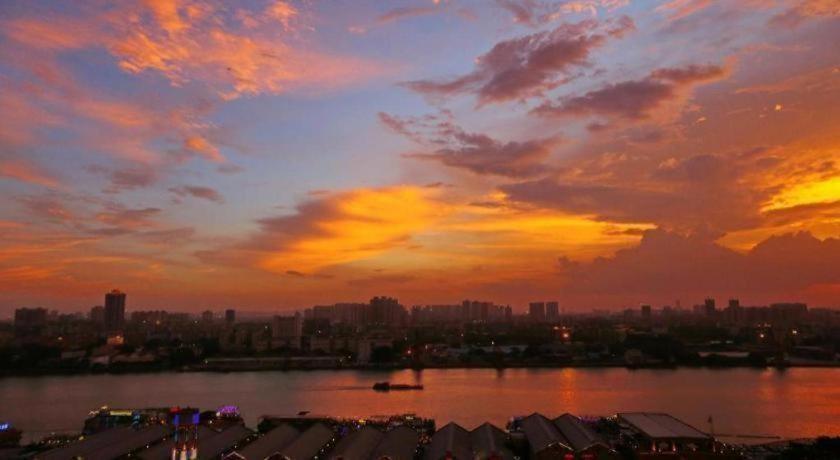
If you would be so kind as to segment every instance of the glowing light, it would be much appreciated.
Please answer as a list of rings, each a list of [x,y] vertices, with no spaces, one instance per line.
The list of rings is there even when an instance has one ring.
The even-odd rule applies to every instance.
[[[840,177],[834,177],[829,179],[798,185],[784,191],[774,197],[762,210],[764,212],[810,204],[825,203],[840,201]]]

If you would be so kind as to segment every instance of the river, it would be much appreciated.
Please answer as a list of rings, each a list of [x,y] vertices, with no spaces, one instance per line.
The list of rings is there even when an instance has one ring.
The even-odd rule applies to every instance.
[[[438,427],[452,420],[470,429],[488,420],[503,428],[510,417],[539,411],[552,417],[568,411],[580,415],[607,415],[622,411],[658,411],[670,413],[707,432],[710,428],[708,420],[711,415],[716,433],[783,436],[790,438],[829,434],[840,435],[840,368],[724,369],[629,370],[624,368],[570,369],[433,369],[421,371],[402,370],[390,372],[356,371],[310,371],[226,373],[182,373],[17,377],[0,378],[0,421],[8,421],[25,432],[25,440],[37,439],[51,432],[79,431],[89,410],[105,405],[119,408],[140,407],[195,406],[205,410],[228,404],[238,405],[249,426],[255,426],[260,414],[293,414],[303,410],[337,416],[362,416],[412,412],[437,419]],[[424,390],[381,393],[370,390],[372,383],[385,380],[401,383],[423,383]]]

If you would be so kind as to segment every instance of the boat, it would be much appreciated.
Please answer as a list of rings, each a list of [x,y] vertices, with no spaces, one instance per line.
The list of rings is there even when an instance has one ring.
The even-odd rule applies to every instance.
[[[373,384],[373,390],[378,391],[388,391],[411,390],[423,390],[424,386],[421,384],[393,384],[389,382],[385,381],[386,382],[377,382]]]

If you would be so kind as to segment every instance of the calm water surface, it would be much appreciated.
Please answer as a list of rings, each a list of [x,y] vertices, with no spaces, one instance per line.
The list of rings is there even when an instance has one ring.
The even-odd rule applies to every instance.
[[[362,416],[411,412],[436,419],[440,427],[451,420],[471,428],[488,420],[503,427],[510,417],[538,411],[552,416],[567,412],[583,415],[606,415],[621,411],[665,411],[708,431],[708,417],[712,415],[717,433],[754,434],[800,437],[827,434],[840,435],[840,369],[815,369],[801,368],[785,370],[725,369],[632,370],[612,368],[608,369],[511,369],[500,371],[489,369],[462,369],[380,372],[342,371],[159,374],[20,377],[0,379],[0,420],[9,421],[26,432],[26,439],[38,438],[51,431],[79,431],[88,411],[106,404],[112,407],[164,407],[172,405],[191,405],[210,410],[225,404],[237,404],[251,427],[261,414],[291,414],[303,410],[338,416]],[[369,389],[375,381],[423,382],[425,391],[378,393]]]

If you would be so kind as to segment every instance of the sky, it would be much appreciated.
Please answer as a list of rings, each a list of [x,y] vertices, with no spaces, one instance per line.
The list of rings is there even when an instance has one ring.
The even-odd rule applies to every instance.
[[[128,292],[128,309],[163,308],[186,311],[232,307],[255,311],[282,311],[390,294],[406,305],[456,303],[469,297],[523,308],[531,300],[558,300],[567,311],[699,303],[708,296],[755,305],[778,301],[804,301],[813,306],[840,307],[840,5],[834,0],[572,0],[254,1],[172,0],[59,2],[11,0],[0,6],[0,315],[26,305],[73,311],[101,304],[104,292],[116,287]]]

